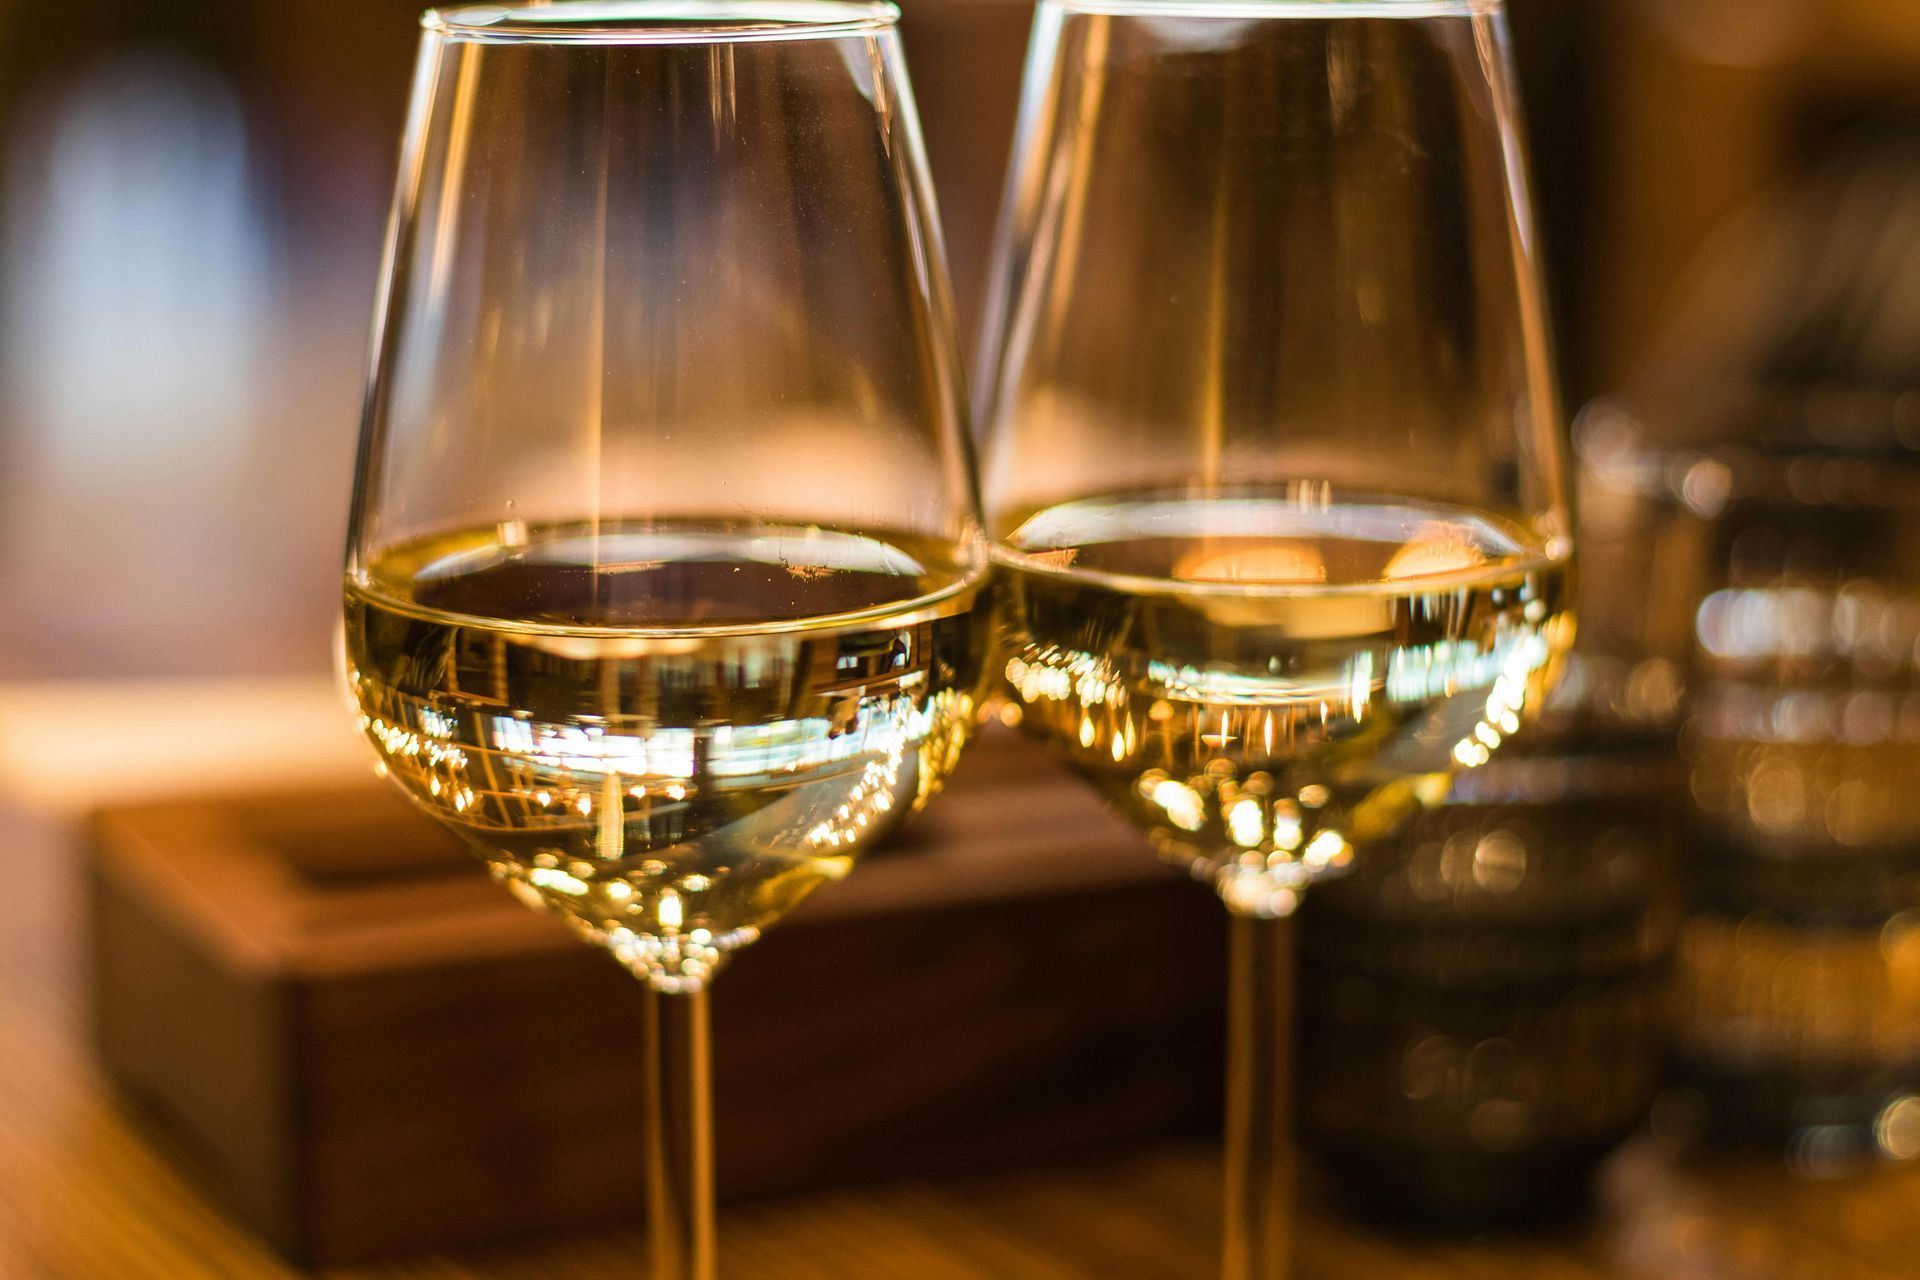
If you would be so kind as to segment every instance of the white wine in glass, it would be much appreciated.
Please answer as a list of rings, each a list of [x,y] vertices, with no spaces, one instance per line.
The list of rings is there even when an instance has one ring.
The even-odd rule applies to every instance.
[[[427,12],[378,309],[344,586],[346,678],[384,769],[416,804],[468,844],[516,896],[557,916],[648,984],[649,1060],[636,1065],[632,1107],[645,1123],[653,1280],[708,1280],[715,1272],[705,993],[726,962],[940,789],[968,738],[995,639],[989,552],[978,512],[937,222],[891,4],[848,0],[569,0]]]
[[[987,654],[980,573],[951,562],[951,549],[929,539],[710,522],[627,529],[602,526],[596,542],[580,526],[532,530],[504,545],[496,528],[439,536],[388,551],[346,588],[350,683],[390,776],[484,856],[498,878],[529,904],[548,908],[662,991],[697,989],[735,951],[820,885],[846,875],[859,852],[938,789],[968,738]]]
[[[1140,495],[1056,505],[1018,524],[1000,552],[1013,584],[1019,641],[1004,670],[1027,724],[1044,734],[1174,861],[1192,865],[1237,910],[1260,916],[1285,916],[1313,878],[1339,873],[1354,857],[1353,839],[1390,832],[1418,796],[1409,782],[1480,762],[1528,715],[1569,627],[1567,569],[1522,528],[1473,511],[1309,493],[1188,498]]]
[[[1006,196],[981,364],[987,517],[1010,595],[1005,682],[1022,717],[1174,860],[1215,886],[1233,915],[1224,1274],[1232,1280],[1269,1280],[1287,1269],[1289,937],[1282,923],[1314,880],[1339,874],[1536,714],[1573,636],[1567,455],[1545,324],[1503,12],[1497,0],[1040,0]]]

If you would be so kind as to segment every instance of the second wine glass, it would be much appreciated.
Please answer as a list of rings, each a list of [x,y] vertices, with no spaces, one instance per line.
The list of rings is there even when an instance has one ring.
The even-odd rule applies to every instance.
[[[1047,738],[1171,859],[1209,881],[1234,913],[1225,1274],[1236,1279],[1281,1275],[1286,1265],[1288,958],[1284,918],[1315,879],[1335,875],[1533,715],[1571,637],[1571,534],[1564,442],[1541,299],[1503,15],[1496,0],[1041,0],[1011,169],[982,363],[988,521],[1010,583],[1012,644],[1003,672],[1026,725]]]

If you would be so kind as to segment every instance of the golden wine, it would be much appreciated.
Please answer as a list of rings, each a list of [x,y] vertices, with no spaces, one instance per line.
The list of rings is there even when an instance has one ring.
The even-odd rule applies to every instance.
[[[942,785],[971,730],[992,639],[984,555],[968,566],[952,544],[908,536],[710,521],[620,525],[503,525],[434,536],[393,548],[347,575],[345,614],[347,678],[385,768],[420,805],[461,836],[521,899],[550,909],[661,990],[696,987],[734,950],[824,882],[842,877],[862,850]]]
[[[1567,565],[1518,526],[1474,511],[1363,497],[1335,501],[1321,485],[1291,491],[1200,499],[1145,494],[1091,499],[1046,508],[1017,523],[995,555],[1009,573],[1011,642],[1003,672],[1025,726],[1049,739],[1152,839],[1162,855],[1211,880],[1236,910],[1285,915],[1306,883],[1345,868],[1356,840],[1386,833],[1424,796],[1437,799],[1451,770],[1480,763],[1538,707],[1549,671],[1573,638]]]

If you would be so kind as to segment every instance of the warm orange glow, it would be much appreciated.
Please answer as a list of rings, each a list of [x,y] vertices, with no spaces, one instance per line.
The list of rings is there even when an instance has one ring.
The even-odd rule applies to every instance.
[[[1175,565],[1174,575],[1177,580],[1198,583],[1239,583],[1279,585],[1324,582],[1328,575],[1322,555],[1312,547],[1298,543],[1277,541],[1226,550],[1203,548],[1185,557]]]
[[[1402,546],[1389,561],[1383,573],[1384,580],[1397,581],[1462,572],[1486,563],[1487,557],[1482,550],[1452,533],[1441,532],[1423,536]]]

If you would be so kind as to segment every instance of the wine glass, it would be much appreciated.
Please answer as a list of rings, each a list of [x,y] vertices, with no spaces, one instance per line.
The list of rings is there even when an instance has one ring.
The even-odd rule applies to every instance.
[[[848,0],[599,0],[528,7],[477,6],[427,13],[380,293],[345,575],[345,674],[385,770],[415,803],[469,844],[511,891],[608,951],[648,985],[654,1054],[634,1092],[648,1119],[653,1276],[708,1277],[713,1264],[706,990],[724,963],[937,791],[969,734],[993,642],[987,547],[979,519],[935,211],[890,4]]]
[[[1003,666],[1014,707],[1171,859],[1213,884],[1234,914],[1228,1093],[1226,1276],[1273,1277],[1286,1267],[1288,932],[1279,924],[1313,880],[1334,875],[1445,788],[1448,772],[1480,762],[1534,713],[1572,636],[1568,480],[1503,13],[1498,0],[1041,0],[1000,230],[979,384],[989,530],[1008,583],[1011,647]]]

